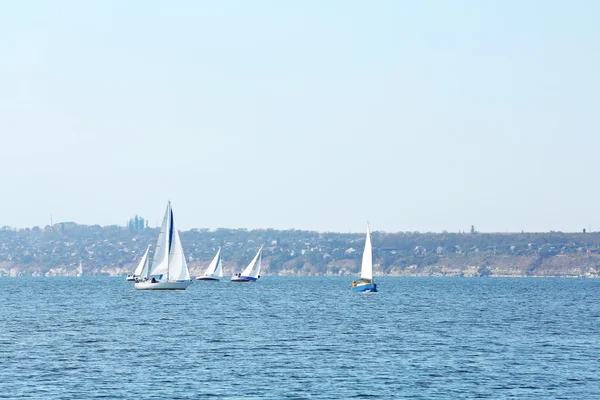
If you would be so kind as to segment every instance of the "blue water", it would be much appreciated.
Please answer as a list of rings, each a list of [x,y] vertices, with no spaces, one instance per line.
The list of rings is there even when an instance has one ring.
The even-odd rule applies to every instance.
[[[186,291],[137,291],[123,278],[34,278],[0,279],[0,399],[188,399],[207,398],[242,399],[368,398],[457,399],[487,398],[494,399],[600,399],[600,280],[540,279],[378,278],[379,293],[363,294],[349,292],[351,278],[300,278],[264,277],[257,283],[196,282]]]

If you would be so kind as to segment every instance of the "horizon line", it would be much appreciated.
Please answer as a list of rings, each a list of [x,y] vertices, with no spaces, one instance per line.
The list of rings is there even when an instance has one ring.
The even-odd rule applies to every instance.
[[[579,231],[563,231],[559,230],[539,231],[527,231],[523,230],[519,231],[478,231],[472,232],[464,230],[454,231],[445,230],[439,231],[407,230],[405,231],[400,230],[396,231],[377,230],[371,231],[374,232],[390,234],[404,233],[431,234],[465,234],[469,235],[478,234],[502,234],[506,235],[525,234],[544,234],[555,233],[578,234],[585,234],[600,233],[596,231],[590,231],[583,229]],[[306,229],[288,228],[245,228],[241,227],[237,228],[221,227],[212,228],[204,227],[186,229],[179,229],[179,231],[184,232],[196,230],[214,232],[220,229],[229,230],[264,231],[272,230],[275,231],[299,231],[320,233],[355,234],[365,234],[366,232],[359,231],[355,232],[351,230],[348,232],[328,230],[323,231]],[[48,227],[53,227],[62,224],[71,224],[88,227],[95,226],[100,226],[101,228],[112,227],[118,227],[127,228],[127,225],[111,224],[106,225],[94,224],[83,224],[72,221],[60,221],[43,227],[36,225],[29,227],[17,227],[6,225],[0,226],[0,230],[14,230],[16,231],[37,228],[44,230]],[[160,229],[159,226],[148,227],[143,229]]]

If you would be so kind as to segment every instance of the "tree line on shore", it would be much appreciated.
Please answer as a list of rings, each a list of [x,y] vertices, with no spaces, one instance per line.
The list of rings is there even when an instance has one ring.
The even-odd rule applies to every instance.
[[[409,269],[416,270],[455,263],[477,266],[480,275],[492,274],[495,261],[526,260],[528,274],[548,264],[547,260],[558,257],[575,257],[597,267],[595,255],[600,255],[600,233],[577,233],[552,232],[542,233],[477,233],[473,227],[468,233],[372,232],[372,239],[376,272],[381,274],[396,273]],[[264,245],[265,273],[331,274],[354,273],[358,271],[364,243],[364,233],[343,233],[294,230],[259,229],[255,230],[218,228],[214,230],[196,229],[181,232],[186,258],[191,265],[205,264],[213,257],[218,247],[223,247],[223,260],[234,269],[249,262],[260,245]],[[149,228],[143,218],[135,216],[126,226],[82,225],[70,222],[58,223],[52,226],[15,229],[7,226],[0,228],[0,268],[18,268],[21,274],[31,274],[33,270],[42,271],[57,267],[74,268],[81,262],[89,266],[126,268],[137,263],[148,244],[154,244],[159,228]]]

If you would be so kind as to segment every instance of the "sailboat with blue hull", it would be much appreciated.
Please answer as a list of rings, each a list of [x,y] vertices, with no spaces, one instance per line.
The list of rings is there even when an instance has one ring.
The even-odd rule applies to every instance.
[[[367,224],[367,231],[365,245],[362,259],[360,279],[359,281],[353,281],[352,287],[352,291],[359,292],[377,292],[377,286],[373,279],[373,275],[372,248],[370,230],[369,224]]]
[[[261,254],[263,247],[262,245],[253,259],[247,267],[240,273],[231,277],[231,282],[253,282],[257,281],[260,276],[261,264],[262,258]]]

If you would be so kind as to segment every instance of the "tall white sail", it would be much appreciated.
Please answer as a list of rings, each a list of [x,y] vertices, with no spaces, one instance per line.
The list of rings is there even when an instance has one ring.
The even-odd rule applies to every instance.
[[[214,275],[220,278],[223,277],[223,269],[222,260],[219,254],[219,257],[216,269],[215,270]]]
[[[367,226],[367,231],[365,245],[363,254],[362,258],[361,273],[360,277],[363,279],[371,280],[373,279],[372,264],[372,251],[371,238],[369,224]]]
[[[169,243],[169,235],[172,216],[171,204],[169,201],[163,220],[157,242],[152,263],[148,276],[166,275],[168,269]]]
[[[140,276],[143,277],[147,278],[149,277],[149,273],[150,261],[149,257],[146,257],[146,259]]]
[[[253,274],[253,270],[257,261],[261,255],[261,253],[263,246],[261,246],[258,252],[251,262],[249,264],[243,271],[240,276],[244,276],[257,277],[258,273]],[[258,272],[260,272],[260,262],[259,260],[258,268]]]
[[[175,227],[174,221],[172,221],[172,231],[168,263],[168,281],[186,280],[190,280],[190,276],[179,235],[178,231]]]
[[[221,248],[219,248],[217,253],[207,268],[204,274],[204,276],[216,276],[221,277],[223,276],[220,256]]]
[[[258,278],[259,274],[260,274],[262,258],[261,249],[262,251],[262,245],[261,248],[259,251],[259,257],[257,262],[257,266],[251,276],[255,278]]]
[[[141,276],[146,275],[146,274],[148,270],[148,264],[147,262],[150,246],[148,246],[140,262],[135,270],[133,275],[136,276]]]

